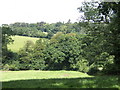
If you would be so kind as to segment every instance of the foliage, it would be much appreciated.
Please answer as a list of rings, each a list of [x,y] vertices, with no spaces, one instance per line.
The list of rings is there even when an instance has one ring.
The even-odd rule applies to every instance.
[[[9,56],[9,52],[7,48],[7,45],[11,43],[12,41],[13,43],[13,41],[10,36],[13,35],[14,35],[14,34],[11,28],[7,26],[2,26],[2,63],[5,63],[7,58],[8,59],[11,58],[7,56]]]
[[[77,65],[74,65],[74,68],[78,68],[78,71],[83,72],[85,73],[89,71],[88,61],[84,59],[80,60],[75,64]]]
[[[20,57],[19,61],[21,66],[20,67],[21,70],[43,70],[45,67],[45,63],[43,57],[43,52],[42,54],[44,47],[45,49],[43,42],[42,44],[42,39],[38,39],[40,40],[36,41],[35,45],[32,41],[27,41],[24,47],[24,48],[19,51],[19,59]]]
[[[2,66],[2,70],[8,71],[10,68],[11,67],[7,64],[3,65]]]
[[[85,26],[87,35],[93,38],[91,45],[88,46],[90,46],[88,50],[88,48],[85,49],[89,51],[87,52],[93,51],[93,52],[92,57],[93,55],[92,59],[96,61],[95,66],[99,63],[104,63],[102,64],[103,68],[107,66],[105,65],[109,66],[110,65],[108,64],[113,65],[114,69],[114,73],[112,74],[119,74],[120,71],[118,70],[119,66],[119,62],[120,58],[118,54],[119,54],[120,49],[119,40],[119,22],[120,9],[118,8],[120,4],[120,2],[104,2],[96,3],[99,5],[95,6],[96,4],[93,2],[87,2],[89,3],[84,3],[84,5],[80,8],[78,9],[83,12],[84,12],[84,17],[82,22],[85,24],[81,24]],[[114,64],[110,64],[108,59],[106,58],[106,54],[108,58],[109,57],[114,56],[114,59],[111,61],[115,63]],[[98,16],[97,18],[99,21],[95,22],[96,18],[93,18],[93,17]],[[92,54],[90,53],[89,53],[88,56]],[[95,11],[96,11],[97,9],[97,12],[92,12]],[[84,20],[88,20],[85,22],[84,21]],[[111,69],[107,69],[105,70],[109,70]],[[91,19],[92,21],[92,22],[90,21]],[[105,63],[106,61],[107,63],[107,64]],[[84,25],[86,24],[86,26]],[[96,50],[94,51],[92,50]],[[88,58],[87,59],[88,61]]]
[[[72,23],[69,21],[66,23],[58,22],[50,24],[45,22],[32,23],[28,24],[30,23],[21,23],[17,22],[9,25],[8,26],[12,28],[12,29],[15,33],[16,35],[25,36],[33,37],[44,38],[49,38],[49,39],[55,34],[58,32],[63,32],[65,33],[76,32],[74,31],[78,32],[81,30],[77,27],[78,23]]]
[[[9,70],[15,71],[20,70],[20,65],[19,61],[12,60],[12,62],[9,66]]]

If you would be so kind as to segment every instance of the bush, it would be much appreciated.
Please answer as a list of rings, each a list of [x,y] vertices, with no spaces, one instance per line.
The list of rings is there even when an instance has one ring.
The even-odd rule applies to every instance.
[[[109,64],[105,66],[103,70],[103,73],[108,74],[114,75],[112,74],[117,75],[118,74],[119,76],[120,72],[120,67],[114,64]]]
[[[21,69],[20,68],[20,66],[19,61],[15,61],[13,60],[12,64],[10,64],[9,70],[13,70],[13,71]]]
[[[91,75],[95,75],[101,71],[97,68],[95,67],[92,68],[91,67],[87,73],[87,74]]]
[[[46,68],[45,63],[45,61],[41,59],[37,59],[39,60],[35,60],[32,64],[32,69],[37,70],[44,70]]]
[[[85,73],[89,71],[88,61],[85,59],[83,59],[79,61],[74,65],[75,66],[73,67],[78,69],[78,71],[83,72]]]
[[[6,64],[2,66],[2,70],[8,71],[10,69],[10,65]]]

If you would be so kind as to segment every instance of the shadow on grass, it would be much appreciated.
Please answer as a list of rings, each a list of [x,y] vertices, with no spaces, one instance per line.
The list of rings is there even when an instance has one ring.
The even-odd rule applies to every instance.
[[[53,79],[36,79],[20,80],[10,81],[2,82],[2,88],[120,88],[120,84],[118,82],[118,77],[117,77],[101,76],[100,77],[96,77],[80,78],[67,78],[55,79],[57,78]]]

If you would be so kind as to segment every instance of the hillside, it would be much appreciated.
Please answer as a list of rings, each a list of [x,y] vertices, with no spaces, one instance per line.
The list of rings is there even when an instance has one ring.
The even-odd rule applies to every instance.
[[[12,36],[12,38],[14,41],[14,42],[8,45],[8,49],[10,49],[15,52],[19,51],[20,47],[21,48],[25,45],[26,41],[31,40],[34,44],[36,41],[37,40],[40,38],[27,37],[25,36]]]

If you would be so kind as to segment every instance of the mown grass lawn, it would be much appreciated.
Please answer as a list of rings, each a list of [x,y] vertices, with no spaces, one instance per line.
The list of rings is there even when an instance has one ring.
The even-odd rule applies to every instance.
[[[90,76],[86,74],[80,72],[72,71],[2,71],[2,88],[119,88],[120,90],[120,84],[118,82],[119,77],[117,76],[99,76],[93,77],[95,76]]]

